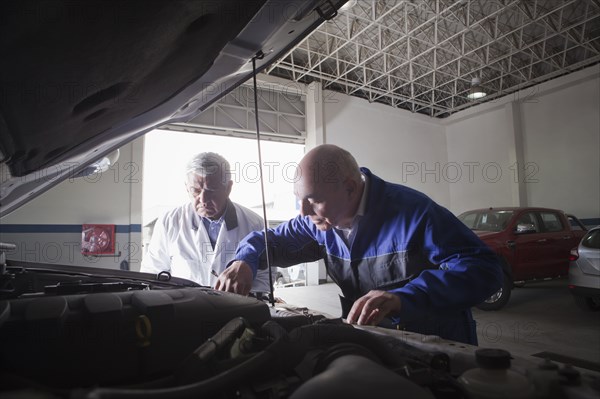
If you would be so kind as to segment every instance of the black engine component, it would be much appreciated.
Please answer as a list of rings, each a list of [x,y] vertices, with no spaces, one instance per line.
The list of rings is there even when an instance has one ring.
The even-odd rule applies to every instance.
[[[17,375],[52,387],[67,388],[98,385],[128,384],[167,375],[199,346],[233,318],[243,316],[250,325],[258,326],[270,319],[269,306],[258,300],[203,288],[181,288],[183,289],[133,291],[82,295],[46,296],[0,301],[0,374]]]
[[[294,399],[333,398],[358,399],[370,397],[395,399],[401,397],[419,399],[434,399],[433,394],[429,391],[368,358],[357,355],[343,355],[332,360],[324,371],[299,387],[289,398]]]
[[[460,356],[438,349],[427,350],[394,335],[351,326],[338,319],[327,319],[304,310],[280,311],[257,299],[216,291],[179,281],[152,280],[151,276],[122,272],[106,277],[81,271],[9,267],[4,273],[4,289],[0,291],[0,398],[23,397],[85,399],[185,398],[262,399],[330,397],[360,398],[365,397],[393,397],[462,399],[470,396],[452,373]],[[534,380],[537,391],[562,393],[557,376],[549,377],[538,373],[527,378]],[[569,389],[578,388],[584,379],[573,382]]]

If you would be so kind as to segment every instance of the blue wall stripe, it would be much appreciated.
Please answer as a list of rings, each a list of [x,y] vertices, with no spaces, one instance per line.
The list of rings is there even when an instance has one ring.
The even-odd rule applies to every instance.
[[[82,233],[82,225],[64,224],[0,224],[0,232],[5,233]],[[127,233],[132,232],[137,233],[141,232],[141,224],[132,224],[130,225],[116,225],[115,227],[116,233]]]

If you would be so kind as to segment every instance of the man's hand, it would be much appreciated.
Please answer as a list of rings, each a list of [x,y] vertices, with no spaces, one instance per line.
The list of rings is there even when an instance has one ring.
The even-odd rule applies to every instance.
[[[399,312],[401,307],[401,300],[397,295],[384,291],[372,290],[362,297],[355,301],[348,315],[347,319],[348,323],[362,325],[378,325],[387,315]]]
[[[250,292],[253,280],[253,275],[251,267],[246,262],[240,261],[235,261],[220,274],[215,285],[216,290],[231,292],[243,295],[247,295]]]

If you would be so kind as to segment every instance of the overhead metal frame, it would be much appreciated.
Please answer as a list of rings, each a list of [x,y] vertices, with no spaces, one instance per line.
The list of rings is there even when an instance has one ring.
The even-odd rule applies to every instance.
[[[442,118],[474,105],[513,93],[539,83],[600,62],[600,0],[457,0],[377,1],[358,0],[354,6],[323,25],[268,69],[265,73],[303,83],[319,80],[325,88],[434,117]],[[474,77],[478,77],[489,96],[473,101],[466,98]]]
[[[228,93],[201,113],[186,123],[168,124],[160,128],[164,130],[168,130],[249,138],[254,138],[256,134],[254,99],[254,89],[248,84],[243,84]],[[306,137],[306,121],[305,100],[303,96],[292,91],[283,91],[270,87],[258,87],[258,117],[262,138],[268,140],[303,144]]]

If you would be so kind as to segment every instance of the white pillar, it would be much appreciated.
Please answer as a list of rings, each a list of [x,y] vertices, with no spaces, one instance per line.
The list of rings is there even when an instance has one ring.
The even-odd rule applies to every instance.
[[[325,137],[324,112],[323,90],[320,82],[312,82],[307,86],[306,101],[306,131],[305,150],[307,151],[317,146],[326,142]]]
[[[512,204],[515,206],[527,206],[527,194],[525,184],[525,171],[526,166],[524,158],[523,140],[521,116],[521,111],[519,101],[513,101],[505,105],[505,113],[507,120],[508,136],[509,166],[512,170],[512,180],[511,184],[512,198]]]

